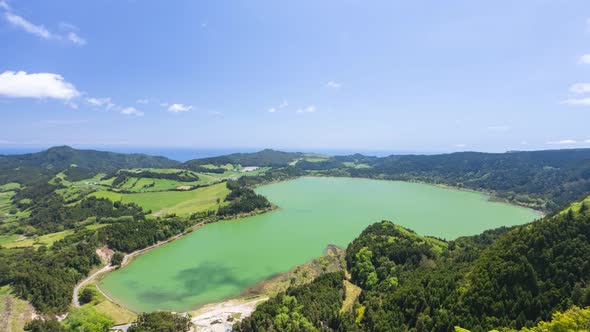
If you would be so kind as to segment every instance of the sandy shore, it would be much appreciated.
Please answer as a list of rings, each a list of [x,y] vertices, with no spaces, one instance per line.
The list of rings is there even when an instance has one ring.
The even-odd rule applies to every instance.
[[[201,332],[230,332],[234,323],[246,317],[250,316],[260,302],[268,300],[268,297],[264,297],[249,301],[239,300],[230,300],[219,303],[207,305],[192,313],[193,315],[192,322],[194,323],[196,331]]]

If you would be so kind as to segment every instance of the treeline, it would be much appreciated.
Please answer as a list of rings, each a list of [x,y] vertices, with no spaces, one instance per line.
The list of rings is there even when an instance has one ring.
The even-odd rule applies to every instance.
[[[247,187],[254,187],[259,185],[277,181],[282,181],[301,176],[305,174],[305,172],[298,168],[293,166],[285,166],[287,167],[275,168],[271,169],[267,171],[262,174],[254,176],[243,176],[235,180],[240,184]]]
[[[234,325],[234,330],[243,332],[266,331],[337,331],[348,332],[357,330],[354,321],[354,317],[349,313],[341,313],[345,290],[343,285],[344,275],[341,271],[321,275],[309,284],[290,288],[258,306],[252,315]]]
[[[124,252],[131,252],[140,249],[145,248],[184,232],[184,231],[193,224],[187,220],[176,218],[168,218],[170,219],[158,220],[149,219],[135,222],[123,222],[110,225],[99,230],[98,235],[98,239],[100,243],[107,244],[111,249]]]
[[[85,220],[92,217],[99,223],[103,219],[110,220],[124,216],[128,216],[136,220],[142,220],[146,217],[141,207],[134,203],[123,204],[120,202],[113,202],[107,199],[90,196],[85,198],[77,204],[71,205],[67,205],[62,196],[54,192],[47,195],[33,198],[27,206],[30,208],[30,216],[21,220],[21,224],[33,226],[37,231],[36,233],[41,234],[59,231],[66,229],[71,229],[76,227]]]
[[[270,203],[264,196],[256,194],[253,190],[247,187],[238,181],[229,180],[226,184],[228,189],[230,189],[230,193],[226,196],[225,201],[230,202],[227,205],[219,207],[217,214],[221,217],[225,217],[231,215],[238,215],[244,213],[254,212],[253,211],[266,209],[271,207]]]
[[[212,168],[204,167],[199,165],[191,164],[187,164],[187,168],[192,171],[197,172],[204,173],[208,173],[223,174],[226,170],[227,169],[221,168]]]
[[[160,172],[146,171],[148,170],[136,171],[121,170],[114,174],[115,178],[112,183],[113,188],[118,186],[126,181],[131,178],[140,178],[161,179],[165,179],[177,181],[182,182],[191,182],[200,180],[197,175],[187,171],[183,171],[171,173]],[[109,178],[113,176],[106,176]]]
[[[438,183],[480,190],[494,191],[499,197],[535,208],[552,211],[590,192],[590,149],[573,149],[569,150],[522,151],[503,153],[488,153],[468,152],[434,155],[403,155],[378,158],[355,155],[347,157],[334,157],[330,159],[337,162],[352,161],[367,164],[369,168],[348,168],[331,163],[324,162],[328,168],[324,169],[325,174],[336,174],[340,176],[365,177],[382,179]],[[305,168],[311,165],[298,162],[297,166]],[[311,166],[315,169],[321,168],[320,165]]]
[[[197,159],[190,160],[182,164],[183,168],[192,169],[195,167],[209,164],[219,166],[230,164],[246,166],[258,166],[283,167],[287,166],[293,161],[304,157],[304,153],[293,152],[295,153],[278,151],[270,149],[266,149],[261,151],[252,153],[236,153],[223,156]]]

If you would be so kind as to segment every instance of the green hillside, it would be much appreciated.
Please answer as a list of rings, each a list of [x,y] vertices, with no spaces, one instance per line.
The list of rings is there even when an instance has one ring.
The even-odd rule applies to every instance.
[[[590,306],[590,287],[585,283],[590,271],[590,198],[574,204],[560,212],[528,225],[487,231],[480,235],[460,238],[449,242],[422,236],[387,221],[368,226],[347,248],[346,259],[352,282],[362,288],[362,293],[352,310],[339,313],[338,306],[315,309],[323,303],[333,301],[330,294],[341,294],[336,304],[345,299],[339,283],[329,285],[312,299],[303,300],[296,297],[297,319],[301,324],[312,325],[306,330],[344,331],[453,331],[457,325],[475,332],[496,329],[519,329],[536,325],[539,321],[551,319],[553,313],[566,310],[573,305]],[[285,310],[285,296],[303,292],[312,285],[290,290],[257,309],[253,315],[236,327],[239,331],[274,330],[279,331],[290,331],[290,324],[294,324],[292,309]],[[318,319],[318,314],[329,319]]]
[[[51,148],[40,152],[18,155],[0,155],[0,184],[15,182],[26,184],[32,183],[56,174],[69,168],[75,166],[73,170],[68,171],[77,179],[88,178],[99,172],[107,173],[116,171],[125,168],[173,168],[181,163],[162,157],[149,156],[144,154],[127,154],[90,150],[79,150],[64,146]]]

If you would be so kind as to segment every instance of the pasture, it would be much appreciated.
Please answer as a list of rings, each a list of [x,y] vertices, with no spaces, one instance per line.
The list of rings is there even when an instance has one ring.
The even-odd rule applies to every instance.
[[[224,182],[188,191],[168,191],[135,193],[120,193],[109,191],[104,191],[96,192],[90,195],[100,198],[106,198],[114,202],[119,201],[123,203],[135,203],[139,205],[146,211],[151,211],[151,215],[158,216],[172,214],[187,216],[195,212],[214,210],[224,203],[223,201],[229,192]],[[220,203],[216,203],[219,198]]]

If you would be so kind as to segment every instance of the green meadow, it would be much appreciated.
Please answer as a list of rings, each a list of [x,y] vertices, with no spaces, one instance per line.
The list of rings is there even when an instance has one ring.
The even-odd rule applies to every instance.
[[[154,216],[169,214],[174,214],[186,216],[192,213],[197,212],[217,209],[222,204],[225,197],[229,192],[224,182],[188,191],[168,191],[135,193],[121,193],[110,191],[102,191],[93,193],[90,195],[100,198],[106,198],[112,201],[120,201],[123,203],[135,203],[139,205],[146,211],[151,211]],[[220,203],[216,202],[219,198]]]

